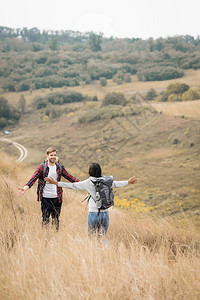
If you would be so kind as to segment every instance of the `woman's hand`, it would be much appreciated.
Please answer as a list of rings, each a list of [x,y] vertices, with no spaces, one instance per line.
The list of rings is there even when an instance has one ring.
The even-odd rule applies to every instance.
[[[137,183],[137,179],[134,177],[133,177],[128,180],[128,184],[132,184]]]
[[[51,177],[45,177],[44,180],[50,184],[53,184],[58,185],[58,182],[56,181]]]

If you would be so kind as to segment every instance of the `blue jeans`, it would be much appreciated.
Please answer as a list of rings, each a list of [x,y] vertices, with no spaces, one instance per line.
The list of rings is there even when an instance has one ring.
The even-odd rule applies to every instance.
[[[109,224],[109,212],[107,211],[105,212],[100,212],[99,216],[98,217],[98,212],[89,212],[88,215],[88,225],[87,223],[88,228],[88,232],[91,233],[95,232],[96,231],[99,236],[101,232],[104,235],[108,234],[107,233],[108,228]]]

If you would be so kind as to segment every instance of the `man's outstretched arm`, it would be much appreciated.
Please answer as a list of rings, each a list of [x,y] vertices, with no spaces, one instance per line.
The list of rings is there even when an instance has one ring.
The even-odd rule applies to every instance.
[[[71,182],[79,182],[79,179],[78,179],[70,174],[71,173],[68,173],[64,167],[63,165],[62,168],[62,176]]]
[[[25,195],[24,194],[28,189],[32,187],[32,186],[42,173],[43,172],[43,168],[42,164],[40,165],[39,165],[29,181],[28,181],[24,187],[19,187],[18,197],[19,196]]]

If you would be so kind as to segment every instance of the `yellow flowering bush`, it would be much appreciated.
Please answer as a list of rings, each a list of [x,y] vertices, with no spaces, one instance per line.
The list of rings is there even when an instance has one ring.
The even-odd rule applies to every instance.
[[[146,212],[151,211],[155,208],[154,207],[150,207],[146,206],[146,204],[142,202],[137,198],[135,198],[132,200],[127,200],[126,198],[120,199],[117,197],[115,197],[115,206],[122,207],[120,208],[127,209],[133,209],[137,212]]]
[[[74,112],[69,112],[67,115],[67,117],[70,117],[74,115]]]
[[[43,121],[46,122],[50,121],[49,120],[49,116],[45,115],[43,117]]]

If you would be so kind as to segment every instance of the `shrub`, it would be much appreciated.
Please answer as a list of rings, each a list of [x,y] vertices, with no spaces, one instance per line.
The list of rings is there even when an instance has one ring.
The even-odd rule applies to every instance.
[[[168,95],[173,94],[182,94],[190,88],[189,85],[188,85],[184,83],[177,83],[173,84],[168,85],[167,89],[166,90],[166,91]]]
[[[183,83],[174,83],[176,84],[172,84],[168,85],[168,86],[165,92],[163,92],[160,98],[160,101],[164,101],[162,102],[168,101],[172,102],[173,101],[180,101],[182,100],[182,96],[184,92],[188,91],[190,87],[187,84]]]
[[[189,89],[189,90],[183,93],[182,98],[183,101],[194,100],[200,99],[200,94],[199,96],[198,92],[193,89]]]
[[[161,66],[159,67],[151,67],[144,69],[140,69],[137,73],[138,80],[143,81],[159,81],[173,79],[183,77],[184,73],[182,70],[169,66]]]
[[[173,142],[172,143],[173,145],[174,143],[174,145],[179,143],[180,142],[178,138],[174,138]]]
[[[124,82],[131,82],[132,78],[131,80],[131,76],[130,73],[128,73],[124,75]]]
[[[34,98],[32,102],[32,106],[36,108],[37,109],[41,109],[46,107],[48,103],[47,99],[43,98],[45,97],[38,96]]]
[[[103,88],[104,87],[107,85],[107,81],[105,77],[101,77],[100,80],[100,84]]]
[[[172,94],[168,96],[168,101],[171,102],[181,101],[182,100],[181,95],[176,94]]]
[[[84,101],[85,99],[82,94],[77,92],[71,91],[67,91],[63,92],[56,92],[45,95],[44,97],[40,96],[38,98],[38,96],[34,98],[32,104],[35,108],[39,109],[44,108],[46,107],[48,103],[50,103],[54,105],[61,105],[66,103],[79,102]]]
[[[138,115],[142,113],[142,108],[134,106],[126,107],[125,107],[118,105],[110,105],[108,106],[99,108],[91,110],[88,111],[79,117],[78,122],[79,123],[88,123],[100,120],[107,120],[112,119],[118,117],[125,116],[129,116]]]
[[[17,110],[11,105],[9,105],[7,99],[3,98],[5,97],[0,97],[0,129],[4,128],[6,126],[12,125],[16,123],[19,119],[20,118],[20,114],[18,110]]]
[[[156,89],[151,88],[153,89],[150,89],[147,93],[145,97],[145,100],[154,100],[156,98],[157,94],[155,90]]]
[[[118,93],[114,92],[112,93],[108,93],[104,98],[102,104],[102,106],[115,105],[126,105],[127,102],[125,97],[123,93]]]

